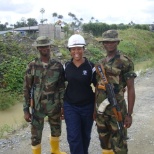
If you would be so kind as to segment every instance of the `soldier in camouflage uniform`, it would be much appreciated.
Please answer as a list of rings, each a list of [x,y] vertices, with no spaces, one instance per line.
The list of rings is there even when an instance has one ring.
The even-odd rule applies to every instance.
[[[47,115],[48,117],[48,121],[50,126],[51,132],[50,142],[51,146],[51,153],[58,154],[67,154],[64,152],[60,152],[59,147],[59,138],[61,134],[61,106],[62,108],[64,90],[65,86],[64,81],[64,72],[62,64],[54,59],[53,60],[50,56],[51,44],[52,44],[50,40],[46,37],[44,36],[40,36],[33,45],[36,47],[40,54],[40,57],[29,63],[27,67],[24,79],[24,95],[25,101],[23,105],[24,115],[24,117],[27,122],[31,122],[31,135],[32,153],[35,154],[41,154],[41,145],[42,133],[44,125],[44,119]],[[30,92],[34,94],[32,98],[34,102],[32,112],[31,114],[29,110],[31,104],[30,103],[30,97],[32,96]],[[33,91],[31,91],[32,89],[33,87]]]
[[[134,65],[130,58],[129,58],[121,53],[117,48],[118,44],[120,43],[120,39],[118,38],[118,34],[116,30],[109,30],[103,33],[103,39],[99,41],[102,42],[104,48],[107,52],[107,56],[102,61],[101,59],[101,64],[103,64],[106,74],[108,82],[112,84],[116,98],[117,102],[119,104],[121,111],[124,125],[124,129],[123,132],[127,137],[127,128],[131,127],[132,121],[132,116],[135,99],[134,80],[136,76],[134,72]],[[99,110],[101,106],[99,106],[107,103],[105,103],[107,96],[106,92],[102,89],[99,89],[97,85],[96,92],[96,116],[97,130],[98,132],[103,154],[127,154],[128,150],[127,148],[127,144],[126,140],[122,140],[120,135],[118,131],[117,122],[115,118],[114,114],[112,110],[112,106],[109,104],[105,106],[105,108],[104,112],[100,114]],[[124,98],[124,90],[127,89],[127,94],[128,106],[127,108],[126,102]],[[97,76],[98,86],[101,82],[101,79],[98,73]]]

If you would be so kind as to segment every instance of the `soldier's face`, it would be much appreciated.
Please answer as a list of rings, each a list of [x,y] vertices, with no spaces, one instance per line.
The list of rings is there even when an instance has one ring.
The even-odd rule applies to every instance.
[[[106,51],[109,52],[113,52],[117,50],[117,47],[119,43],[118,41],[114,41],[110,42],[111,41],[106,41],[102,43],[104,44],[103,45]]]
[[[36,48],[39,50],[41,56],[49,56],[50,54],[50,46],[40,46]]]

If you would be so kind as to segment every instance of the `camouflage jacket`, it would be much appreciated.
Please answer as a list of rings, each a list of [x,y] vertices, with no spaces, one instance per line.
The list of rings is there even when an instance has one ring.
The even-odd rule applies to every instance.
[[[135,72],[134,71],[134,65],[130,58],[126,56],[119,52],[115,55],[116,56],[107,62],[106,63],[106,59],[101,60],[101,62],[99,63],[103,64],[105,71],[108,82],[112,84],[114,88],[115,95],[118,103],[122,102],[124,99],[124,89],[126,86],[126,81],[130,78],[135,78],[136,76]],[[102,102],[107,98],[106,93],[105,91],[101,89],[97,89],[96,96],[96,103],[97,107],[99,106],[101,102]],[[101,85],[101,79],[98,73],[96,76],[99,85],[100,83]]]
[[[64,72],[63,67],[61,63],[53,59],[51,59],[46,67],[44,67],[42,62],[41,62],[40,58],[36,58],[36,59],[28,64],[24,78],[24,96],[25,100],[23,106],[23,110],[25,111],[29,110],[30,104],[30,91],[33,85],[34,87],[34,96],[35,108],[39,102],[40,104],[41,99],[44,96],[48,95],[52,96],[53,94],[53,98],[51,99],[57,99],[53,101],[58,101],[61,103],[63,103],[63,98],[65,86],[64,81]]]

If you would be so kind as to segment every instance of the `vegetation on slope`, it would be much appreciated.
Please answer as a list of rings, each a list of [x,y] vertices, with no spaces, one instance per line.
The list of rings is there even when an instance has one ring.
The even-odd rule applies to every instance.
[[[9,40],[7,39],[3,39],[0,43],[0,91],[1,89],[0,98],[0,110],[3,110],[9,107],[14,104],[18,98],[13,96],[15,96],[14,94],[22,94],[23,77],[27,63],[33,59],[36,54],[35,49],[30,47],[32,42],[19,41],[19,39],[15,39],[13,38]],[[129,28],[130,29],[122,30],[118,30],[119,34],[119,36],[123,41],[120,42],[119,46],[119,50],[130,57],[134,60],[135,64],[139,64],[141,62],[147,61],[149,62],[147,66],[152,66],[154,63],[154,59],[153,55],[154,51],[154,33],[146,30],[135,29]],[[104,57],[106,52],[104,50],[101,43],[98,43],[97,38],[96,38],[90,34],[81,34],[85,37],[87,44],[85,52],[85,56],[95,63],[99,61],[100,59]],[[67,61],[65,60],[70,59],[70,55],[69,52],[66,47],[67,39],[69,38],[67,38],[61,41],[55,41],[55,45],[60,48],[59,49],[59,50],[62,54],[62,60]],[[8,95],[9,97],[5,96]]]

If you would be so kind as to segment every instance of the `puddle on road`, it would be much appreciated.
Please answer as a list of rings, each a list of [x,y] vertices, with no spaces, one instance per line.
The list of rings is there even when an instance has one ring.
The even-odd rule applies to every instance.
[[[23,107],[22,103],[17,103],[17,104],[10,108],[4,111],[0,111],[0,127],[4,126],[5,125],[12,127],[16,127],[21,125],[24,121],[23,112],[22,105]]]

